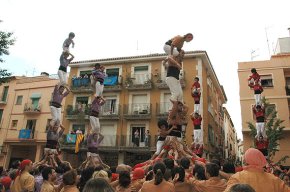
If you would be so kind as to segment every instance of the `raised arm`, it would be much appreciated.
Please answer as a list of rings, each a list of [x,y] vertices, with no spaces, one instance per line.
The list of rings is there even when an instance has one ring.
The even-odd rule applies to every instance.
[[[101,143],[104,138],[104,137],[100,132],[99,135],[98,143]]]

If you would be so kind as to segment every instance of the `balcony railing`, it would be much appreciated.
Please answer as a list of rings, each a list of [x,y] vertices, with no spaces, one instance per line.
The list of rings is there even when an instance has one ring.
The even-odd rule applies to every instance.
[[[158,118],[167,118],[168,116],[169,108],[170,110],[171,106],[170,102],[163,102],[159,103],[156,103],[156,114]]]
[[[151,103],[136,103],[132,104],[126,105],[124,107],[124,118],[129,119],[150,119],[151,117]]]
[[[69,120],[78,120],[76,119],[88,120],[89,118],[91,107],[91,105],[81,104],[77,105],[68,105],[66,109],[67,114],[66,117]],[[116,120],[120,118],[119,113],[121,106],[117,104],[113,104],[115,105],[108,105],[110,106],[104,105],[102,106],[99,114],[99,118],[102,119],[109,119]]]
[[[111,76],[106,78],[105,77],[104,86],[104,92],[117,92],[122,90],[122,76]]]
[[[91,85],[91,83],[90,78],[74,78],[70,81],[72,81],[71,86],[71,91],[74,93],[92,93],[94,92],[94,88]]]
[[[152,83],[151,76],[153,76],[149,73],[144,73],[142,74],[132,74],[130,75],[128,74],[124,83],[125,87],[130,90],[145,90],[152,89]]]
[[[3,96],[4,93],[2,93],[0,94],[2,97],[0,99],[0,105],[6,105],[8,100],[9,95],[8,93],[6,97]]]
[[[41,112],[41,104],[36,105],[31,103],[25,103],[24,108],[24,113],[27,114],[40,114]]]
[[[104,140],[100,143],[99,150],[104,151],[108,150],[121,151],[131,150],[140,151],[148,151],[148,147],[151,150],[155,150],[155,144],[157,141],[157,136],[155,135],[149,136],[149,141],[147,147],[145,144],[145,137],[141,138],[139,142],[139,146],[137,146],[134,142],[134,138],[130,135],[104,135]],[[76,135],[74,134],[66,134],[68,135],[63,135],[63,137],[59,140],[61,148],[63,149],[74,150],[76,141]],[[87,139],[86,136],[80,145],[80,149],[84,151],[88,150],[87,149]]]
[[[23,141],[38,140],[45,141],[46,139],[46,133],[43,131],[37,131],[35,127],[35,129],[26,129],[24,128],[20,130],[12,129],[7,130],[7,134],[5,140],[5,142],[18,142]]]
[[[166,72],[161,72],[163,73],[157,73],[155,74],[156,78],[155,85],[156,83],[157,88],[162,89],[167,89],[169,88],[166,83]],[[181,86],[183,89],[186,85],[185,80],[185,72],[183,72],[185,71],[181,72],[179,77]]]

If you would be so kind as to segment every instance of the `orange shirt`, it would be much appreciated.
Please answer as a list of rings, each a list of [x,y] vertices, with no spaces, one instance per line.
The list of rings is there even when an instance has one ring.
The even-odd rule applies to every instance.
[[[183,37],[178,35],[179,36],[176,36],[170,40],[172,40],[172,45],[175,47],[177,47],[177,49],[181,49],[183,47],[184,41],[185,41]]]
[[[256,192],[290,192],[290,190],[282,180],[272,174],[255,170],[251,169],[247,169],[249,170],[244,170],[235,174],[231,176],[227,184],[227,188],[226,188],[225,192],[229,192],[230,188],[235,184],[240,183],[248,184],[255,189]]]
[[[21,192],[25,190],[27,190],[29,192],[33,192],[34,190],[35,180],[34,182],[34,177],[27,172],[23,172],[18,176],[16,178],[13,184],[12,183],[11,191],[16,192]]]
[[[226,182],[218,177],[212,177],[207,180],[198,180],[195,178],[191,178],[190,181],[191,185],[193,186],[196,191],[201,192],[223,192],[226,188],[227,187]]]
[[[140,188],[140,192],[156,192],[154,191],[159,192],[159,191],[166,192],[175,192],[175,189],[173,184],[164,180],[158,185],[156,185],[154,184],[154,180],[150,180],[152,181],[145,181],[141,189]]]
[[[175,192],[193,192],[193,189],[191,185],[187,183],[183,182],[178,182],[174,184],[175,188]]]

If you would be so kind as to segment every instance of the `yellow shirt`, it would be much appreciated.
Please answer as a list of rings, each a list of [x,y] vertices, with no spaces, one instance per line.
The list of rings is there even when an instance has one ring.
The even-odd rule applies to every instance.
[[[244,184],[248,184],[255,189],[256,192],[290,192],[290,189],[285,184],[282,180],[272,174],[255,170],[249,169],[248,170],[244,170],[235,174],[231,176],[227,184],[227,188],[226,188],[225,192],[229,192],[230,188],[235,184],[241,183]]]
[[[44,180],[43,185],[42,183],[41,191],[39,192],[56,192],[56,190],[53,184],[48,181]]]
[[[150,181],[145,181],[142,187],[139,192],[160,192],[158,191],[163,192],[175,192],[175,189],[173,184],[164,180],[158,185],[156,185],[154,184],[154,180]]]
[[[60,192],[79,192],[78,188],[74,185],[68,185],[64,186]]]
[[[14,182],[11,187],[11,191],[16,192],[20,192],[25,190],[29,192],[33,192],[34,191],[34,187],[35,183],[34,178],[33,176],[28,173],[30,172],[24,171],[18,176],[16,178]]]
[[[226,188],[226,182],[218,177],[212,177],[207,180],[198,180],[194,178],[190,179],[190,182],[196,191],[201,192],[223,192]]]

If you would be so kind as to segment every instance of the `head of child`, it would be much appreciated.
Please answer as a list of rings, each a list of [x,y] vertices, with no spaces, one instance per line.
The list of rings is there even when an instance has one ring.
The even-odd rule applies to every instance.
[[[251,73],[256,74],[254,73],[258,73],[257,72],[255,68],[252,68],[251,71]]]
[[[197,77],[195,77],[194,80],[194,82],[199,82],[199,78]]]
[[[70,32],[69,35],[69,39],[71,39],[72,40],[75,36],[76,35],[72,32]]]
[[[69,57],[69,53],[70,52],[67,51],[63,52],[63,56],[64,58],[68,58]]]
[[[97,141],[96,140],[98,139],[98,135],[95,131],[93,134],[93,140]]]
[[[259,80],[255,80],[255,85],[259,85]]]
[[[102,64],[100,67],[101,72],[102,71],[106,70],[105,69],[105,68]]]
[[[57,131],[60,125],[59,126],[58,122],[54,122],[56,123],[52,126],[51,125],[51,129],[53,132],[57,132]]]
[[[184,38],[186,42],[190,42],[193,38],[193,37],[192,33],[186,33],[188,34],[184,35]]]
[[[258,111],[261,110],[261,105],[256,105],[256,108]]]
[[[178,111],[182,111],[183,109],[183,103],[179,101],[178,102],[177,107],[178,105]]]
[[[263,141],[263,136],[260,134],[258,139],[259,141]]]
[[[98,63],[96,63],[94,67],[96,70],[100,69],[101,65]]]
[[[164,119],[160,119],[158,122],[158,128],[160,129],[167,130],[168,128],[168,122]]]
[[[199,117],[199,113],[195,112],[194,115],[195,118],[198,118]]]

